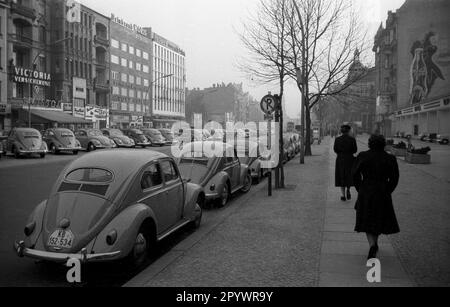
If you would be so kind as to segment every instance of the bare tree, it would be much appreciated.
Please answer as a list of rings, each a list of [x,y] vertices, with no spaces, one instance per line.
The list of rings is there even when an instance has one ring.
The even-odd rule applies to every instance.
[[[289,0],[292,5],[290,11],[296,14],[289,14],[288,22],[289,26],[289,48],[292,52],[288,60],[290,65],[288,71],[289,76],[298,81],[298,87],[302,94],[303,99],[305,122],[305,139],[309,140],[311,136],[311,110],[323,97],[338,95],[364,76],[363,75],[348,79],[348,71],[353,62],[355,50],[365,51],[368,47],[364,28],[353,8],[351,0]],[[310,142],[306,142],[305,155],[312,155]],[[298,79],[298,69],[302,76]]]
[[[261,83],[278,83],[280,87],[279,95],[281,103],[283,98],[285,87],[285,83],[288,77],[288,59],[291,53],[290,47],[285,38],[288,36],[288,28],[286,10],[289,0],[261,0],[257,13],[244,23],[244,31],[239,34],[241,41],[248,51],[250,53],[239,66],[241,70],[253,77]],[[283,118],[281,115],[280,122],[280,155],[279,164],[277,168],[275,181],[276,187],[285,188],[284,177],[283,160],[281,157],[283,154]]]

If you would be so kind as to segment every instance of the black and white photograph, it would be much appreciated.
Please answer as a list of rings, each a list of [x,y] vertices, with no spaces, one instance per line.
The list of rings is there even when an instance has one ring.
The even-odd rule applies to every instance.
[[[450,0],[0,0],[0,288],[145,288],[167,304],[271,304],[295,295],[295,288],[419,288],[450,287]]]

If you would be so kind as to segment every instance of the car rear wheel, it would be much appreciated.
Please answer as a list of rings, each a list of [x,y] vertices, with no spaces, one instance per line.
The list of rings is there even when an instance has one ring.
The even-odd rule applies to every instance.
[[[139,230],[134,242],[132,250],[128,256],[127,261],[128,265],[133,269],[137,269],[141,267],[145,262],[148,258],[150,253],[150,247],[154,241],[152,238],[152,231],[143,225]]]
[[[221,208],[225,207],[227,204],[229,200],[230,196],[230,188],[229,184],[225,184],[227,185],[224,185],[222,192],[219,199],[218,200],[218,207]]]
[[[73,151],[73,155],[78,155],[79,152],[77,151]]]
[[[54,155],[60,154],[59,153],[59,152],[54,144],[51,144],[50,149],[51,153]]]
[[[243,188],[240,190],[244,193],[248,193],[251,189],[252,183],[252,177],[250,173],[246,173],[248,174],[246,175]]]
[[[95,145],[91,143],[89,143],[87,147],[87,151],[89,152],[94,151],[96,150]]]
[[[12,151],[14,155],[15,158],[18,159],[20,158],[20,153],[16,147],[13,147]]]
[[[200,198],[197,202],[196,207],[197,205],[200,211],[199,215],[196,218],[191,224],[192,229],[196,230],[196,229],[200,228],[201,223],[202,219],[203,209],[202,211],[203,202]]]
[[[440,142],[442,145],[448,145],[449,144],[449,140],[445,139]]]
[[[47,156],[46,155],[45,153],[41,153],[40,156],[41,159],[43,159]]]

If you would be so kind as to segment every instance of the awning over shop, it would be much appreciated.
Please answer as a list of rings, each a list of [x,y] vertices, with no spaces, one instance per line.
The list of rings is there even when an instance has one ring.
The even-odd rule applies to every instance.
[[[33,117],[32,119],[33,123],[44,123],[48,122],[62,124],[92,124],[92,121],[89,121],[82,118],[75,117],[69,114],[65,113],[61,111],[47,110],[43,110],[31,109],[31,113]],[[22,110],[27,114],[28,114],[28,110]]]

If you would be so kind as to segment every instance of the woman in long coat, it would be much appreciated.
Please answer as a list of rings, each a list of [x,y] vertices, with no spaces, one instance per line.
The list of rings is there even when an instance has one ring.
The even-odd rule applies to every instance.
[[[399,181],[399,170],[397,160],[395,157],[385,152],[386,141],[383,136],[377,135],[373,135],[369,141],[369,146],[370,150],[359,154],[355,163],[353,171],[353,181],[359,194],[355,209],[357,210],[357,214],[355,231],[361,233],[366,233],[370,246],[369,259],[376,258],[378,250],[378,239],[381,234],[388,235],[399,233],[400,229],[398,223],[395,213],[392,200],[392,194],[395,190]]]
[[[334,150],[337,155],[335,176],[335,180],[336,186],[341,188],[342,195],[341,199],[342,201],[351,200],[351,192],[350,190],[353,185],[352,174],[352,169],[355,159],[354,154],[356,154],[358,150],[357,146],[356,139],[350,136],[351,127],[347,125],[341,127],[342,136],[336,138],[334,146]]]

